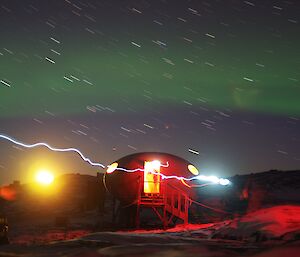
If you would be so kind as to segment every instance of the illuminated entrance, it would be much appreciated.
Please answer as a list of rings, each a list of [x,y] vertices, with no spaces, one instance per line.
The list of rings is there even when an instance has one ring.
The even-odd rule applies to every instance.
[[[160,192],[160,168],[161,164],[159,161],[155,160],[156,161],[150,161],[152,162],[145,161],[144,166],[144,193],[151,194],[159,194]]]
[[[164,229],[166,229],[171,222],[174,222],[173,219],[178,218],[182,220],[186,225],[188,222],[188,210],[190,203],[188,195],[183,191],[175,186],[161,179],[162,172],[160,174],[161,165],[160,161],[156,160],[152,161],[144,161],[144,179],[140,181],[139,186],[140,190],[138,195],[136,213],[136,227],[139,228],[140,222],[140,213],[142,209],[149,208],[153,210],[156,215],[161,221]]]

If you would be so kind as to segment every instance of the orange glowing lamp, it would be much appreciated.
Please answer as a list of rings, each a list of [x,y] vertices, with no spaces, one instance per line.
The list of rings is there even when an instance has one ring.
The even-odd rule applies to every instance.
[[[116,162],[108,166],[108,168],[106,172],[109,174],[114,172],[118,167],[118,163]]]
[[[52,184],[52,183],[54,179],[54,175],[50,172],[46,170],[42,170],[37,173],[35,178],[38,183],[42,185],[48,185]]]

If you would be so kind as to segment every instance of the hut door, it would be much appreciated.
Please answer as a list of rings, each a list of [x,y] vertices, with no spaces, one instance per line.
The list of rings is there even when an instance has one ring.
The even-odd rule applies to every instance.
[[[161,175],[153,174],[153,172],[158,173],[160,173],[160,162],[158,161],[154,161],[148,162],[150,161],[145,161],[144,166],[144,193],[157,194],[161,193],[160,192],[160,176]]]

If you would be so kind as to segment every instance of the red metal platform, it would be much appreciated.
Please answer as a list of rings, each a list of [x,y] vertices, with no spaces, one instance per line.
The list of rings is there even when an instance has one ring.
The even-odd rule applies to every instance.
[[[164,230],[168,227],[174,218],[178,218],[182,220],[184,224],[188,224],[188,210],[190,205],[190,201],[188,195],[183,191],[170,184],[166,181],[154,182],[160,184],[159,187],[160,188],[159,193],[144,193],[143,187],[144,181],[139,181],[140,188],[137,201],[136,228],[139,228],[140,224],[140,213],[143,208],[151,208],[160,220],[162,223]]]

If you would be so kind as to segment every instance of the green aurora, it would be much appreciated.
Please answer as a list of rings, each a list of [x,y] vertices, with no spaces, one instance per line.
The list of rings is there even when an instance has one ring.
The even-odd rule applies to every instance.
[[[179,106],[185,103],[196,106],[204,106],[278,114],[300,116],[300,108],[299,99],[300,87],[298,79],[299,73],[300,55],[297,49],[298,39],[291,44],[274,44],[272,50],[268,51],[267,44],[254,43],[238,40],[225,40],[221,43],[216,39],[208,39],[201,45],[191,43],[179,38],[167,47],[160,47],[144,37],[140,47],[135,46],[129,38],[123,38],[121,43],[116,44],[100,35],[96,35],[97,39],[81,37],[79,41],[69,39],[63,40],[58,44],[49,38],[30,44],[30,39],[24,40],[24,44],[6,41],[7,47],[1,50],[1,78],[10,84],[10,88],[1,83],[0,92],[0,99],[1,117],[36,115],[41,116],[47,111],[58,115],[71,114],[79,114],[86,111],[88,106],[107,106],[116,111],[127,112],[122,106],[125,102],[133,109],[145,111],[155,108],[166,108],[171,105]],[[56,62],[46,61],[46,57]],[[60,54],[55,54],[52,49]]]

